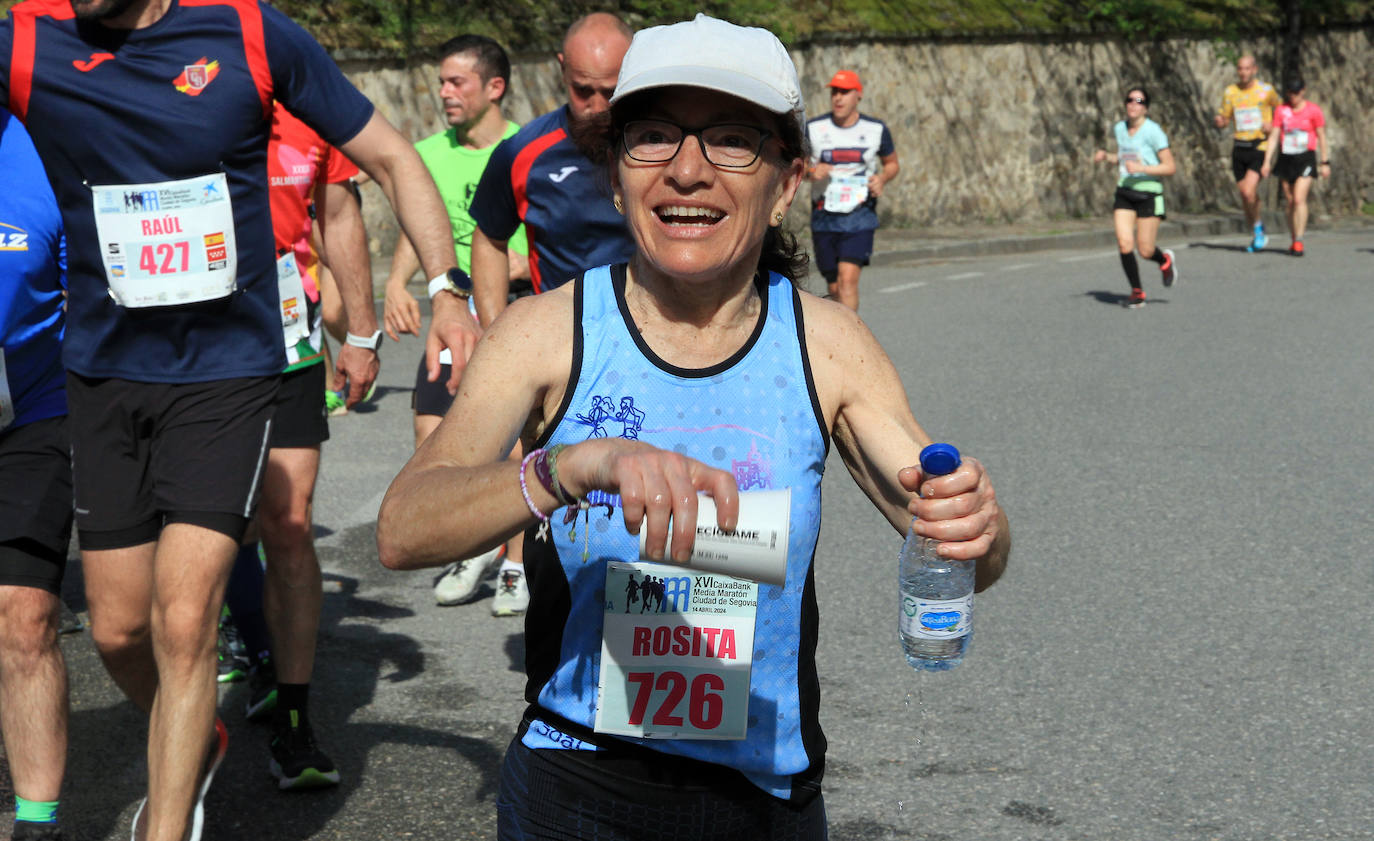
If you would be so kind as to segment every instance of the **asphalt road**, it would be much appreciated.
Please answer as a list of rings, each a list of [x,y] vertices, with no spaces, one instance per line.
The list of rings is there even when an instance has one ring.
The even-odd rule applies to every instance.
[[[1005,579],[977,600],[974,648],[964,665],[949,674],[915,674],[903,664],[895,638],[897,536],[856,490],[838,459],[831,462],[816,572],[821,604],[822,719],[831,743],[825,781],[832,840],[1133,841],[1351,841],[1374,838],[1371,604],[1372,406],[1374,229],[1311,233],[1306,258],[1241,254],[1242,236],[1173,242],[1182,280],[1164,291],[1151,264],[1142,264],[1151,303],[1137,312],[1120,306],[1127,287],[1110,247],[888,264],[864,272],[861,311],[902,372],[916,416],[934,437],[952,441],[987,464],[1012,523],[1016,547]],[[412,449],[408,403],[420,344],[387,345],[375,404],[333,422],[315,509],[327,592],[313,705],[320,739],[344,774],[336,791],[280,795],[266,769],[266,731],[242,720],[243,687],[224,691],[221,706],[231,731],[230,754],[209,797],[207,839],[492,839],[498,764],[522,709],[522,622],[489,616],[490,598],[458,608],[434,607],[429,573],[388,573],[375,560],[374,522],[381,495]],[[109,682],[85,633],[63,637],[72,677],[72,752],[63,812],[70,839],[123,839],[145,783],[144,725]],[[74,565],[68,598],[79,611],[79,565]]]

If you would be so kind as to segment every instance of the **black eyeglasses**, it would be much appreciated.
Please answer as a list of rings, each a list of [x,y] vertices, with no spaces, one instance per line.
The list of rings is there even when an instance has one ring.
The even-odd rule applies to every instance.
[[[1128,104],[1133,103],[1143,105],[1148,105],[1147,101],[1143,98],[1139,97],[1131,97],[1127,96],[1124,103]]]
[[[674,159],[687,135],[695,136],[705,159],[716,167],[739,168],[751,166],[759,157],[764,143],[773,133],[767,130],[744,124],[718,124],[695,129],[688,129],[666,120],[635,120],[627,123],[623,131],[622,141],[626,154],[633,160],[646,163],[662,163]]]

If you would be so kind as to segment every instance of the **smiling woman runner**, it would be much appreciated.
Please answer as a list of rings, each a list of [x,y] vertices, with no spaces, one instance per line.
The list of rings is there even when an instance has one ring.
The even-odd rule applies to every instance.
[[[947,477],[924,477],[914,463],[929,438],[912,416],[898,373],[854,312],[793,287],[805,264],[793,239],[778,228],[802,178],[805,156],[801,97],[795,67],[775,36],[700,15],[693,21],[638,32],[622,66],[606,137],[612,188],[638,248],[628,264],[594,268],[558,290],[514,303],[482,338],[453,408],[393,483],[382,506],[377,533],[382,562],[392,568],[422,567],[483,550],[524,530],[531,594],[526,630],[529,709],[506,755],[498,811],[500,838],[823,839],[827,833],[819,783],[824,761],[815,655],[818,621],[812,564],[820,518],[820,484],[829,443],[834,440],[860,487],[900,534],[918,516],[917,532],[938,539],[946,556],[977,559],[980,590],[1003,572],[1011,536],[987,475],[975,458]],[[684,569],[696,532],[699,491],[713,496],[720,529],[737,525],[740,486],[790,491],[785,584],[773,585]],[[519,469],[501,460],[519,437],[529,453]],[[630,612],[626,596],[638,576],[641,602]]]

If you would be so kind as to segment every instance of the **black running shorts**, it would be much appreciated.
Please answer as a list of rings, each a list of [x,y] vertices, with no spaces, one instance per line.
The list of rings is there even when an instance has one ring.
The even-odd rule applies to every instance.
[[[0,585],[36,587],[55,594],[59,593],[66,562],[72,522],[72,488],[67,421],[64,416],[32,422],[0,432]]]
[[[438,381],[430,382],[426,379],[427,373],[425,358],[420,357],[412,399],[412,408],[415,415],[434,415],[442,417],[453,403],[454,397],[448,393],[446,384],[451,374],[451,364],[441,364]]]
[[[1302,177],[1319,178],[1317,163],[1316,152],[1310,150],[1299,154],[1292,155],[1280,154],[1277,159],[1273,172],[1284,182],[1292,183]]]
[[[256,506],[269,440],[274,401],[281,376],[170,384],[87,378],[68,372],[67,386],[77,524],[81,548],[95,550],[126,548],[156,540],[164,524],[181,522],[212,529],[240,541]]]
[[[269,445],[273,448],[316,448],[329,439],[328,416],[325,399],[327,366],[321,362],[283,374],[276,398]]]
[[[586,841],[826,841],[827,829],[823,798],[819,792],[804,802],[795,803],[772,797],[730,768],[665,756],[661,766],[608,758],[589,751],[530,749],[517,736],[508,748],[502,768],[497,807],[499,841],[534,839]]]
[[[1161,219],[1165,218],[1164,199],[1162,193],[1152,193],[1119,186],[1115,191],[1113,210],[1119,210],[1124,209],[1134,211],[1138,218],[1148,218],[1157,217]]]
[[[1259,173],[1263,165],[1265,153],[1258,148],[1258,141],[1252,141],[1247,143],[1238,141],[1233,145],[1232,158],[1232,166],[1234,179],[1238,182],[1244,179],[1249,171]]]

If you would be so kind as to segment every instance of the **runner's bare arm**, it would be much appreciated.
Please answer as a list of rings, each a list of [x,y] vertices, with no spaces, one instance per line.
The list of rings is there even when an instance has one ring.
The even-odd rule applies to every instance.
[[[316,197],[317,219],[326,260],[335,279],[347,324],[347,333],[369,338],[378,329],[373,301],[370,258],[367,249],[365,228],[359,205],[352,188],[347,182],[323,184]],[[351,407],[363,399],[377,377],[380,366],[376,352],[344,343],[338,352],[332,388],[338,390],[348,384],[347,406]]]
[[[837,449],[857,484],[900,534],[905,534],[915,516],[917,533],[941,540],[941,554],[960,559],[978,559],[977,586],[981,591],[992,584],[1003,573],[1010,545],[1010,527],[982,464],[967,456],[958,471],[943,477],[923,477],[918,465],[920,450],[932,441],[912,415],[899,375],[879,343],[855,313],[836,303],[802,295],[807,345],[818,398]]]
[[[421,312],[417,301],[405,287],[420,266],[414,248],[403,232],[399,232],[388,277],[385,284],[384,323],[388,335],[394,340],[399,341],[399,333],[407,333],[418,336],[421,328]]]
[[[480,322],[489,327],[505,308],[510,286],[512,258],[508,255],[507,241],[490,239],[479,228],[475,228],[472,236],[471,265],[475,302]]]
[[[412,145],[375,111],[366,126],[340,149],[375,181],[387,196],[406,235],[414,246],[427,277],[434,278],[457,265],[448,215],[428,170]],[[426,361],[430,382],[439,378],[439,351],[446,346],[452,351],[453,361],[449,389],[453,391],[480,334],[480,328],[467,312],[466,301],[442,291],[432,299],[431,327],[426,342]]]

